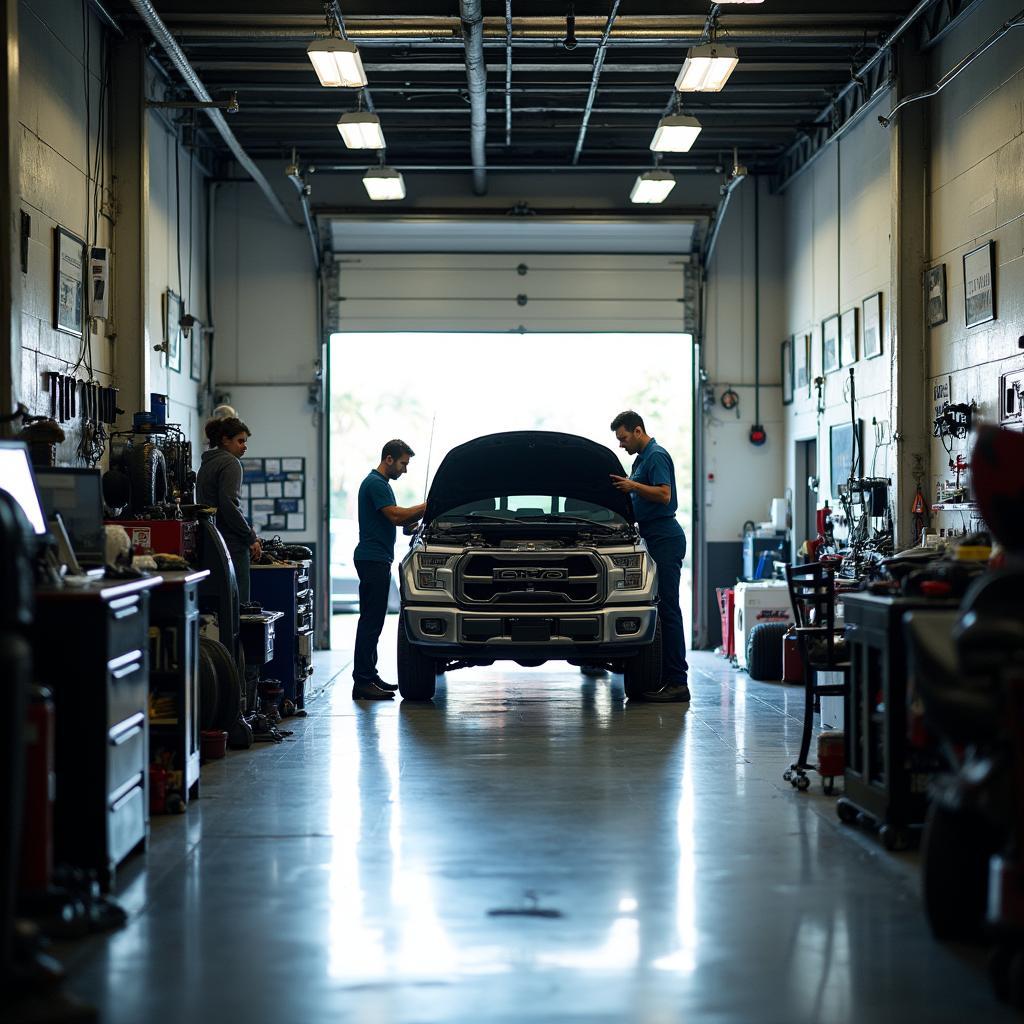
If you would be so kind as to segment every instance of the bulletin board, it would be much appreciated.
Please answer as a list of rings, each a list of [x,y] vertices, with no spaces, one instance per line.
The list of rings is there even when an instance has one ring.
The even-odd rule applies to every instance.
[[[258,533],[301,531],[306,530],[306,474],[304,457],[243,458],[243,481],[240,494],[242,509]]]

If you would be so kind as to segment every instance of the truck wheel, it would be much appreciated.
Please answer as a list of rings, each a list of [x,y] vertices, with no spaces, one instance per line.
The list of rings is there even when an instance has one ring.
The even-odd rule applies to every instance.
[[[746,654],[748,673],[751,679],[761,681],[781,681],[783,673],[783,639],[789,627],[789,623],[780,623],[773,622],[755,625],[748,635]]]
[[[155,445],[150,442],[134,443],[127,453],[128,474],[131,486],[131,509],[137,513],[144,508],[163,503],[167,500],[168,487],[166,466],[163,452]]]
[[[656,691],[662,687],[662,627],[660,617],[657,623],[653,642],[642,649],[637,655],[625,660],[624,665],[624,689],[626,697],[631,700],[642,700],[645,693]]]
[[[434,697],[436,682],[436,665],[435,660],[421,653],[409,640],[406,632],[404,614],[398,619],[397,664],[399,692],[404,700],[419,701],[429,701]]]

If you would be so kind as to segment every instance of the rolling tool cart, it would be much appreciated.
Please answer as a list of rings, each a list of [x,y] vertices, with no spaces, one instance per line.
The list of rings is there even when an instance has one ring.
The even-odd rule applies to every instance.
[[[180,785],[174,786],[184,804],[199,796],[200,753],[199,702],[199,591],[201,583],[210,575],[208,569],[184,572],[163,572],[163,583],[151,594],[150,654],[151,660],[149,717],[151,761],[160,762],[172,776],[181,775]]]
[[[281,611],[284,617],[276,624],[273,659],[266,665],[266,675],[280,680],[283,690],[282,715],[304,709],[306,680],[312,673],[314,605],[309,559],[269,565],[254,564],[251,568],[251,597],[265,608]]]
[[[850,670],[845,709],[846,759],[844,775],[845,795],[838,800],[837,812],[841,820],[850,824],[863,814],[879,825],[879,835],[888,850],[908,848],[926,819],[928,783],[943,766],[937,752],[913,747],[908,740],[907,690],[908,664],[902,622],[904,614],[913,610],[916,618],[931,611],[948,612],[957,608],[957,600],[901,597],[858,593],[845,595],[845,631],[849,649]]]

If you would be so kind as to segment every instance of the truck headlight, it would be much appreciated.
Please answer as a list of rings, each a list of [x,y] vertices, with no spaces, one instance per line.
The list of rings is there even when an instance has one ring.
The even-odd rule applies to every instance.
[[[452,559],[451,555],[423,553],[417,553],[414,560],[416,586],[422,590],[440,590],[444,591],[448,589],[450,577],[439,575],[440,571],[446,569]]]
[[[610,560],[615,569],[620,571],[615,574],[614,589],[619,591],[624,590],[638,590],[643,588],[644,572],[644,561],[645,557],[643,553],[633,553],[620,555],[611,555]]]
[[[617,568],[630,569],[640,569],[642,566],[643,554],[632,554],[628,555],[611,555],[612,562]]]

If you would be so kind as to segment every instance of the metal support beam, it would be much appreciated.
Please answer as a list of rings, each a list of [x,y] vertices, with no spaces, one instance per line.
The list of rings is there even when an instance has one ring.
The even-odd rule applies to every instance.
[[[593,59],[591,81],[583,113],[579,132],[572,160],[573,165],[578,163],[584,143],[589,122],[596,97],[600,77],[607,52],[608,40],[618,14],[620,0],[613,0],[612,6],[607,19],[606,24]]]
[[[134,35],[119,40],[113,50],[113,129],[114,135],[112,179],[117,216],[113,229],[112,245],[117,257],[112,299],[115,378],[122,392],[120,402],[129,418],[134,410],[148,408],[151,385],[151,348],[163,338],[152,339],[148,333],[149,315],[148,260],[149,161],[148,116],[144,100],[147,62],[146,48],[141,37]]]
[[[465,63],[470,103],[471,136],[470,147],[473,166],[473,189],[476,195],[483,195],[487,193],[486,170],[486,136],[487,124],[486,101],[486,67],[483,54],[482,37],[483,18],[481,0],[460,0],[460,13],[465,52]]]
[[[930,431],[926,423],[926,389],[924,385],[929,373],[920,277],[927,258],[927,188],[925,158],[928,149],[926,107],[909,108],[890,130],[890,339],[890,357],[892,368],[892,415],[895,445],[894,476],[895,541],[897,549],[914,543],[911,509],[918,485],[915,473],[925,472],[924,493],[928,493]],[[925,58],[905,42],[898,51],[899,78],[894,86],[898,93],[918,91],[926,77]]]
[[[511,146],[512,95],[512,0],[506,0],[506,61],[505,84],[505,117],[506,133],[505,146]]]
[[[0,247],[0,405],[0,414],[9,414],[15,410],[22,391],[21,313],[20,228],[19,176],[18,81],[19,69],[18,0],[0,0],[0,14],[3,18],[5,33],[0,54],[0,118],[4,124],[3,141],[0,147],[0,205],[7,228],[6,237]],[[4,947],[2,953],[9,953],[7,946],[10,936],[2,935],[0,941]],[[4,902],[14,893],[3,892]]]
[[[133,8],[143,21],[198,100],[212,103],[212,98],[171,33],[161,19],[149,0],[130,0]],[[295,221],[285,208],[262,172],[236,139],[219,109],[206,108],[205,112],[220,135],[239,163],[249,174],[260,188],[279,217],[287,224],[294,225]]]

